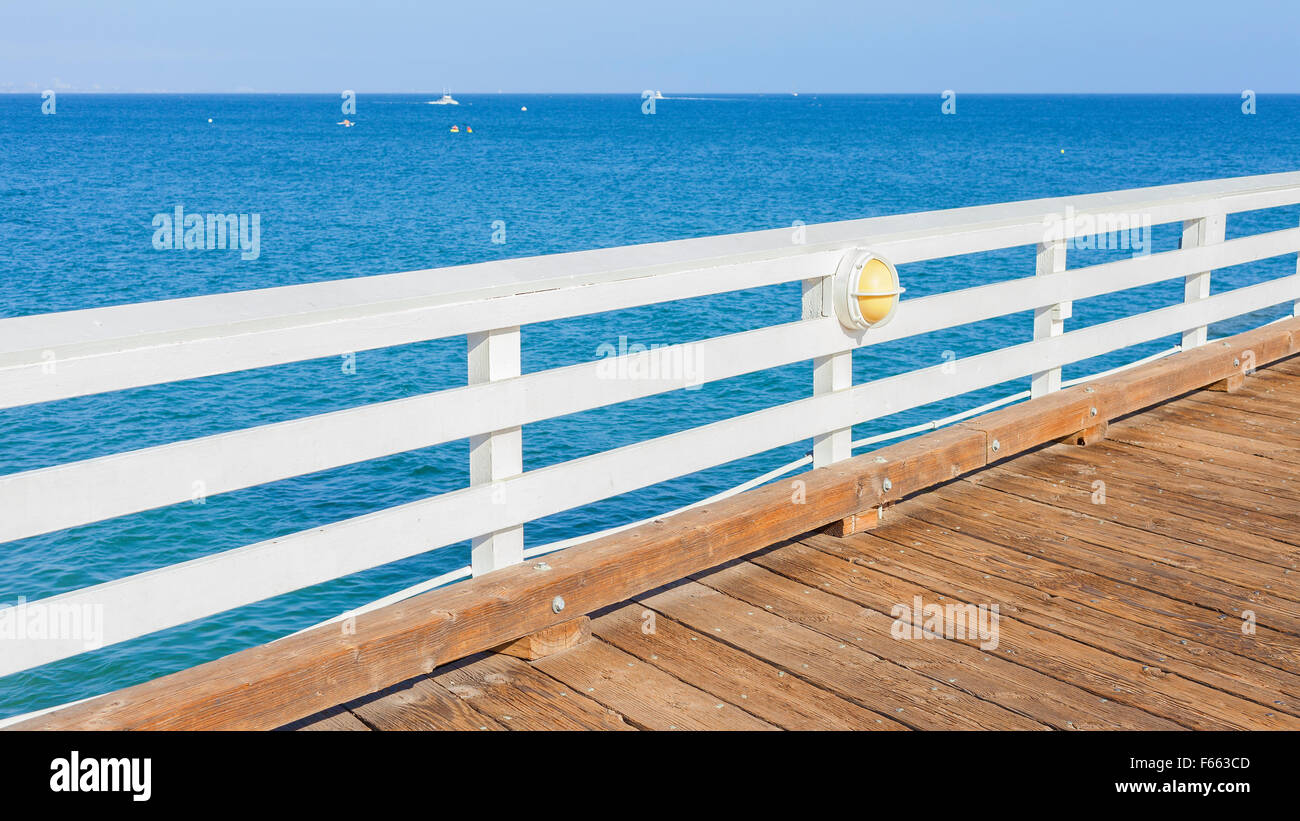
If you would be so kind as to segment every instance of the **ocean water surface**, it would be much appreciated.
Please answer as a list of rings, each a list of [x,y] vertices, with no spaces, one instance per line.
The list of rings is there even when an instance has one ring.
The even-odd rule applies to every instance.
[[[1244,115],[1237,96],[958,96],[956,114],[943,115],[939,96],[724,96],[662,99],[648,116],[638,95],[497,95],[463,95],[459,107],[426,105],[433,96],[361,95],[347,128],[336,95],[59,95],[55,114],[43,115],[36,95],[0,95],[0,318],[854,218],[1300,169],[1300,96],[1259,96],[1256,115]],[[465,340],[453,338],[356,354],[354,373],[337,357],[0,411],[0,475],[466,384]],[[0,605],[30,601],[435,495],[468,484],[467,444],[462,441],[0,545]],[[82,698],[182,669],[289,633],[468,563],[468,545],[461,544],[0,679],[0,718]],[[798,364],[528,426],[524,430],[525,468],[532,469],[800,398],[810,391],[810,363]],[[596,359],[602,345],[677,343],[798,319],[798,283],[524,327],[525,372]],[[526,542],[538,546],[680,507],[798,458],[810,449],[807,441],[528,524]],[[909,370],[1030,340],[1032,317],[1023,313],[855,352],[855,382]],[[155,250],[152,219],[179,206],[188,211],[260,215],[260,253]],[[1033,247],[901,266],[909,298],[1033,274]],[[1179,280],[1076,303],[1067,331],[1181,301]],[[929,420],[1027,388],[1027,378],[856,427],[858,438]],[[1295,271],[1293,255],[1215,272],[1214,293]],[[1285,208],[1230,216],[1228,237],[1297,226],[1300,208]],[[1167,348],[1178,341],[1168,337],[1066,368],[1066,378],[1096,372]],[[1283,306],[1212,327],[1212,336],[1235,333],[1290,313]],[[1071,249],[1070,268],[1125,257],[1133,251]],[[1177,247],[1179,227],[1156,226],[1153,251]]]

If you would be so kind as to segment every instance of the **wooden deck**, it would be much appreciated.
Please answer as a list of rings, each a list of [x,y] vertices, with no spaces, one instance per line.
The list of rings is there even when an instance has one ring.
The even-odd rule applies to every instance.
[[[1085,447],[1057,444],[1033,450],[899,502],[876,529],[846,537],[809,533],[592,614],[592,640],[536,661],[483,652],[290,725],[294,729],[1143,729],[1300,729],[1300,356],[1259,369],[1237,393],[1201,390],[1110,423],[1105,439]],[[999,605],[998,645],[985,652],[979,639],[898,639],[891,632],[893,608],[920,598],[926,603]]]

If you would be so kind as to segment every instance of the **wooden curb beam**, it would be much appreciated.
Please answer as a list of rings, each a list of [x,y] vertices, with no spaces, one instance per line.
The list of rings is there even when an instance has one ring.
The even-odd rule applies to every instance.
[[[868,512],[1029,449],[1104,426],[1110,421],[1219,381],[1248,375],[1257,367],[1300,352],[1300,320],[1290,319],[1011,407],[717,502],[551,554],[544,562],[527,561],[357,616],[351,630],[334,623],[33,718],[10,729],[271,729],[431,671],[440,665],[509,643],[785,540],[851,517],[869,520]],[[553,607],[557,595],[566,603],[558,614]]]

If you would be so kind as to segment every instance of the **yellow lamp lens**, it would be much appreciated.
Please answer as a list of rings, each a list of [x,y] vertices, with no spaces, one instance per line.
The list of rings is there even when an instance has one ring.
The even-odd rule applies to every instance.
[[[876,323],[888,316],[898,299],[897,291],[898,287],[889,266],[878,258],[872,258],[863,267],[859,275],[857,291],[862,293],[883,294],[879,296],[857,296],[859,312],[868,323]]]

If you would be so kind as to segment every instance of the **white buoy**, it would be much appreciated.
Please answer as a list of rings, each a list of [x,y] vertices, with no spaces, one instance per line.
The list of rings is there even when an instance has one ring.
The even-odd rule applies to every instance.
[[[208,118],[208,123],[212,123],[213,121],[213,119],[212,118]]]
[[[522,106],[521,109],[522,112],[526,112],[527,111],[527,107],[526,106]]]

